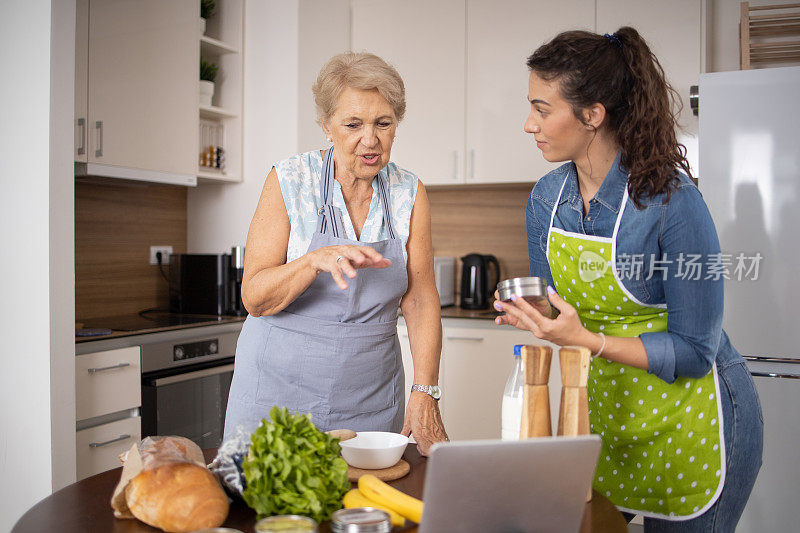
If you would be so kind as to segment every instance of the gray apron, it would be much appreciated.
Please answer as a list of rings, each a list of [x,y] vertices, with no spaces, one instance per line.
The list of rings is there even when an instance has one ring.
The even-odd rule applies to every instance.
[[[351,245],[370,246],[392,262],[386,269],[358,269],[355,279],[347,278],[348,290],[339,289],[328,272],[321,273],[306,290],[282,311],[272,316],[247,317],[238,340],[234,372],[225,419],[225,439],[232,437],[239,426],[251,433],[274,405],[287,407],[292,412],[311,413],[314,424],[321,430],[339,429],[387,431],[400,432],[404,417],[404,374],[396,327],[398,306],[409,285],[401,242],[395,232],[390,214],[386,170],[381,170],[375,178],[384,222],[391,238],[380,242],[364,243],[348,239],[345,234],[341,210],[333,205],[334,167],[331,147],[325,155],[320,182],[321,204],[317,228],[306,253],[331,245]]]

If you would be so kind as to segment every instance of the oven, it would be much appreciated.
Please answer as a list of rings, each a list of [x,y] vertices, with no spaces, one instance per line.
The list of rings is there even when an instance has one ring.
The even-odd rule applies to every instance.
[[[220,333],[213,335],[142,345],[142,437],[153,435],[175,435],[189,438],[203,449],[217,447],[221,444],[228,396],[233,374],[235,349],[238,336],[238,331]]]

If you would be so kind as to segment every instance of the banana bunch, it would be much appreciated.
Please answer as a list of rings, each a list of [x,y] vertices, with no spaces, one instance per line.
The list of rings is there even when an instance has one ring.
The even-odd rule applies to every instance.
[[[373,475],[362,475],[358,481],[358,488],[351,490],[345,494],[343,501],[345,508],[362,507],[371,507],[385,511],[389,514],[393,526],[403,526],[406,518],[417,523],[421,522],[423,511],[423,502],[404,493],[388,485]]]

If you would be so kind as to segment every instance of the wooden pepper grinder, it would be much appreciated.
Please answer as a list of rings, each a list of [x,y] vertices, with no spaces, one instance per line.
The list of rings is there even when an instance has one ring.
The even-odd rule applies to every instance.
[[[520,431],[520,438],[524,439],[533,437],[552,436],[552,427],[550,411],[549,390],[549,380],[552,355],[552,347],[527,345],[522,347],[522,355],[525,366],[525,380],[523,400],[523,406]]]
[[[591,351],[585,347],[570,346],[560,348],[559,355],[562,382],[561,403],[560,408],[557,435],[562,436],[588,435],[590,431],[588,411],[588,374],[591,358]],[[585,500],[592,501],[592,488],[590,488]]]

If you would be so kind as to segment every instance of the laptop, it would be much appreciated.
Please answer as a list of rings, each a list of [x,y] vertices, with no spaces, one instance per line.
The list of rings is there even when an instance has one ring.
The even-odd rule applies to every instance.
[[[577,532],[580,526],[588,492],[591,486],[601,444],[599,435],[576,437],[547,437],[513,441],[486,440],[439,443],[433,447],[427,464],[423,498],[425,505],[419,533],[470,532],[482,533]]]

